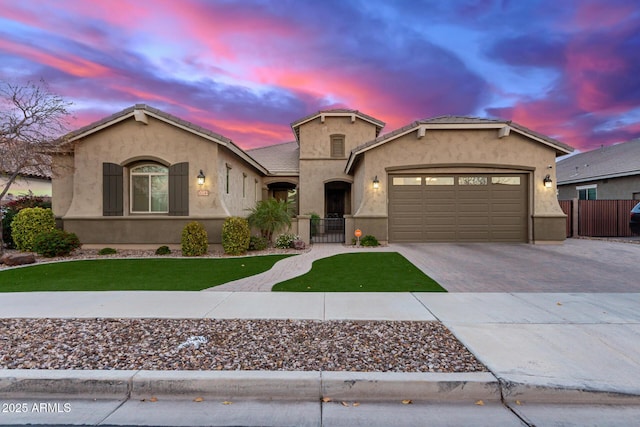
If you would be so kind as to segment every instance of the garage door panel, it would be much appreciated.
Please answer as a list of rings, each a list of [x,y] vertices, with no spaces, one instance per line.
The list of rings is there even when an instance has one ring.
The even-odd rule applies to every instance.
[[[455,227],[457,223],[455,217],[449,216],[442,216],[438,217],[434,216],[431,216],[425,219],[425,225],[429,227],[434,226],[448,226]]]
[[[447,175],[446,179],[433,175],[422,175],[421,185],[391,186],[389,196],[389,229],[390,241],[397,242],[410,241],[414,242],[425,241],[441,242],[454,241],[476,242],[489,241],[512,242],[526,242],[528,234],[528,218],[527,199],[528,190],[526,174],[466,174],[464,175]],[[426,185],[437,181],[440,185]]]
[[[436,204],[434,203],[429,203],[424,206],[423,212],[426,213],[436,214],[441,213],[450,213],[455,211],[457,205],[450,203],[445,203],[447,204],[441,203]]]
[[[524,225],[524,221],[520,218],[514,217],[500,217],[492,216],[491,219],[491,224],[493,227],[506,226],[512,226],[521,227]]]

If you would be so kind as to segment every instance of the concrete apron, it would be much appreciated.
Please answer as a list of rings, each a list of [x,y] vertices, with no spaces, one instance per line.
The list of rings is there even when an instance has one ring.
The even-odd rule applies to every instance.
[[[508,405],[533,404],[574,404],[601,405],[605,404],[640,405],[640,396],[599,390],[577,389],[501,381],[491,373],[402,373],[356,372],[280,371],[111,371],[96,370],[75,371],[35,370],[0,370],[0,398],[7,399],[47,399],[148,400],[154,397],[163,400],[192,400],[198,398],[209,400],[297,401],[318,402],[327,398],[334,401],[382,402],[410,400],[415,403],[493,403],[502,402]]]

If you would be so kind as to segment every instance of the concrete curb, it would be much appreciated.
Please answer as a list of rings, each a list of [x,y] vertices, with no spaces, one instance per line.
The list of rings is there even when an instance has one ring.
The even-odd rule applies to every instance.
[[[66,398],[126,400],[130,398],[143,400],[156,396],[171,397],[176,400],[200,397],[222,399],[319,401],[325,397],[338,401],[390,401],[411,400],[417,402],[498,402],[502,400],[508,404],[528,403],[579,404],[640,404],[640,394],[584,388],[573,388],[561,385],[536,385],[499,380],[489,372],[465,373],[326,372],[312,371],[113,371],[91,370],[86,371],[34,370],[0,370],[0,398],[11,399]]]
[[[217,398],[231,400],[240,398],[258,400],[319,400],[321,386],[319,372],[307,371],[296,372],[292,371],[141,371],[133,377],[131,394],[131,398],[148,398],[154,396],[170,396],[189,399],[201,397]]]
[[[324,396],[335,400],[382,401],[410,399],[416,401],[500,401],[500,390],[498,380],[491,373],[397,373],[290,371],[68,371],[43,370],[0,370],[0,398],[43,398],[80,397],[84,399],[146,399],[156,396],[170,396],[175,399],[193,399],[197,397],[225,399],[320,401]]]
[[[133,377],[138,371],[64,370],[39,370],[19,369],[17,370],[0,370],[0,397],[7,398],[48,398],[73,395],[85,398],[107,399],[114,398],[119,399],[128,397],[130,390],[130,384]]]
[[[560,385],[541,385],[520,383],[500,380],[504,402],[508,404],[526,403],[537,404],[601,404],[640,405],[640,394],[626,393],[614,390],[591,389],[587,387],[581,388],[577,388]]]
[[[471,373],[414,373],[352,372],[322,372],[322,394],[335,400],[382,401],[404,400],[438,402],[454,402],[465,401],[474,402],[478,400],[489,401],[501,401],[501,395],[499,383],[493,375],[487,372]]]

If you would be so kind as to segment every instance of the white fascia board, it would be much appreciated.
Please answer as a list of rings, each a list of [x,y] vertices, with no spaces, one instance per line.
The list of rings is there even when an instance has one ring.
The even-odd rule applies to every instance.
[[[76,135],[69,139],[69,143],[85,137],[91,134],[99,131],[111,126],[112,125],[118,123],[127,119],[133,116],[134,112],[132,112],[117,118],[104,123],[96,127],[90,129],[80,134]]]
[[[348,112],[322,112],[324,113],[319,113],[301,122],[295,124],[294,128],[300,127],[300,126],[316,119],[316,118],[320,118],[322,123],[324,123],[326,117],[346,117],[350,118],[352,123],[355,123],[357,117],[362,120],[373,124],[378,127],[383,127],[380,123],[370,120],[356,113]]]
[[[568,151],[568,150],[564,148],[551,143],[543,139],[536,137],[536,136],[526,132],[524,132],[516,128],[510,128],[514,131],[520,134],[545,145],[555,149],[555,150],[565,154],[569,154],[573,151]]]
[[[232,142],[223,141],[211,135],[200,132],[194,129],[150,112],[146,112],[146,114],[186,131],[221,145],[225,147],[263,173],[267,175],[268,170]]]

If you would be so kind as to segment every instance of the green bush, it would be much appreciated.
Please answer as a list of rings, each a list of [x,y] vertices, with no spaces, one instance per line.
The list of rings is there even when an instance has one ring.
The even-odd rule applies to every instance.
[[[319,214],[313,212],[309,214],[311,218],[310,219],[310,229],[311,235],[312,237],[317,235],[320,222],[320,218]]]
[[[74,250],[81,246],[80,242],[76,234],[57,229],[39,234],[35,239],[33,248],[35,252],[45,257],[66,256],[70,254]]]
[[[283,200],[276,200],[274,197],[266,200],[262,200],[257,203],[255,208],[251,209],[248,218],[250,226],[255,227],[259,229],[263,237],[267,238],[270,242],[274,233],[291,225],[292,209],[292,202]]]
[[[249,249],[251,235],[248,221],[244,218],[238,217],[230,217],[225,219],[222,228],[222,245],[225,253],[231,255],[240,255],[245,253]]]
[[[377,239],[372,235],[365,235],[365,236],[361,238],[360,242],[361,246],[372,247],[379,246],[379,243]]]
[[[2,216],[2,239],[7,248],[12,249],[16,247],[12,237],[12,232],[11,223],[19,211],[25,208],[41,207],[42,208],[51,208],[51,202],[41,197],[36,197],[29,195],[30,196],[25,196],[9,202],[4,205],[4,213]]]
[[[105,248],[100,249],[98,253],[100,255],[109,255],[116,254],[117,252],[117,250],[113,248],[109,247],[105,247]]]
[[[55,229],[55,220],[51,209],[45,209],[38,207],[33,208],[24,208],[15,216],[11,224],[13,239],[18,250],[32,252],[34,248],[35,239],[38,235]]]
[[[166,255],[171,254],[171,251],[169,247],[165,245],[157,248],[155,252],[156,255]]]
[[[372,247],[379,246],[379,242],[378,241],[374,236],[370,235],[364,235],[360,240],[360,244],[361,246]],[[356,238],[352,238],[352,245],[356,245],[357,244],[357,240]]]
[[[198,256],[206,254],[208,249],[208,235],[203,225],[195,221],[189,223],[183,228],[181,240],[181,244],[182,254],[185,256]]]
[[[250,238],[248,251],[254,251],[265,250],[268,246],[268,241],[265,237],[252,235]]]
[[[294,241],[299,240],[299,237],[294,234],[289,233],[285,233],[278,236],[275,243],[275,247],[278,248],[284,249],[293,247]]]

